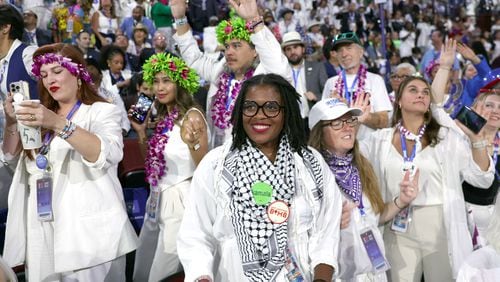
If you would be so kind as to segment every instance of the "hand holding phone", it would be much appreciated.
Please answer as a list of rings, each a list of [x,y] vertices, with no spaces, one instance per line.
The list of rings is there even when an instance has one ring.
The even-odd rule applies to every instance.
[[[482,128],[486,123],[486,119],[485,119],[477,113],[470,108],[466,106],[464,106],[459,112],[456,118],[461,123],[469,129],[475,134],[478,134]]]
[[[135,105],[133,111],[132,109],[131,115],[137,122],[142,124],[145,120],[148,113],[153,103],[153,99],[149,97],[143,93],[140,93],[138,100],[138,101]]]

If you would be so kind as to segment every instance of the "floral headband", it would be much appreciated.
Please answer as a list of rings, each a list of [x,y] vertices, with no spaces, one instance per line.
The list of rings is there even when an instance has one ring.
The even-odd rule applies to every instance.
[[[228,40],[237,39],[246,40],[244,41],[250,42],[250,30],[248,25],[246,21],[240,17],[236,16],[233,16],[230,21],[226,20],[222,21],[217,25],[216,30],[217,41],[221,44],[225,44]]]
[[[88,84],[93,84],[92,78],[84,65],[78,63],[72,62],[72,59],[63,56],[58,54],[52,53],[48,53],[36,56],[33,60],[33,65],[31,71],[36,78],[41,79],[41,72],[40,72],[42,65],[54,63],[57,63],[68,70],[71,74],[78,78],[79,78]]]
[[[425,70],[425,75],[426,73],[427,77],[431,78],[431,75],[434,68],[440,66],[440,64],[438,60],[432,60],[428,65]]]
[[[153,84],[154,76],[159,72],[163,72],[173,81],[185,89],[191,94],[195,93],[199,87],[199,77],[194,70],[188,67],[182,59],[163,53],[158,53],[149,58],[143,66],[143,79],[147,84],[151,85]]]

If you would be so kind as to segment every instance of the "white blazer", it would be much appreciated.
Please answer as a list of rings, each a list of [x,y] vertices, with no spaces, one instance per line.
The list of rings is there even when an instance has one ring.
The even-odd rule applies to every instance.
[[[97,161],[93,163],[88,162],[66,142],[56,136],[52,142],[59,142],[58,146],[51,146],[49,158],[53,169],[53,201],[52,205],[54,218],[54,266],[56,272],[64,272],[98,265],[112,260],[134,250],[137,244],[137,237],[127,215],[121,186],[117,176],[117,166],[123,155],[123,142],[120,125],[121,116],[118,107],[109,103],[97,102],[92,105],[82,104],[72,120],[80,127],[94,133],[101,140],[101,151]],[[35,190],[27,184],[29,176],[26,170],[26,162],[30,162],[22,155],[15,172],[8,199],[9,209],[7,224],[4,258],[11,267],[23,264],[26,259],[27,245],[27,228],[37,228],[26,224],[27,200],[29,190]]]

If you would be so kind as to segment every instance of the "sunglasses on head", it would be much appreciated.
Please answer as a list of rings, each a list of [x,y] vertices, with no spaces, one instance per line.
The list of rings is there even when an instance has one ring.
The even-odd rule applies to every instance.
[[[351,39],[356,37],[356,34],[353,32],[345,32],[347,33],[343,33],[336,35],[334,41],[346,39]]]

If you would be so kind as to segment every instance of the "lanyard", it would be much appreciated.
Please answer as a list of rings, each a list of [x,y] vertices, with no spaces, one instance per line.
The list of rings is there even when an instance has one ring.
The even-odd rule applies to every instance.
[[[351,102],[351,92],[355,91],[354,90],[354,88],[358,80],[358,74],[356,74],[356,76],[350,88],[350,91],[349,91],[347,86],[346,73],[344,69],[342,72],[342,77],[344,84],[345,92],[344,99],[345,97],[349,105]]]
[[[403,157],[405,162],[412,162],[415,157],[416,153],[416,145],[417,141],[416,140],[414,146],[413,144],[413,149],[412,153],[410,157],[408,157],[408,154],[406,144],[406,140],[403,134],[400,131],[400,137],[402,149]]]
[[[229,110],[229,108],[232,102],[233,98],[231,94],[231,90],[232,82],[234,78],[234,74],[231,74],[231,76],[228,82],[227,90],[226,97],[227,95],[226,104],[226,110]],[[233,86],[236,87],[236,86],[237,85]]]
[[[40,150],[40,154],[44,155],[47,154],[49,146],[54,137],[54,136],[53,132],[47,132],[44,137],[44,141],[42,146]],[[71,111],[67,114],[66,119],[71,120],[74,114],[79,108],[82,103],[79,99],[76,104],[72,107]]]
[[[297,91],[297,86],[300,73],[301,69],[300,67],[296,72],[294,68],[292,68],[292,72],[294,83],[294,87]]]

